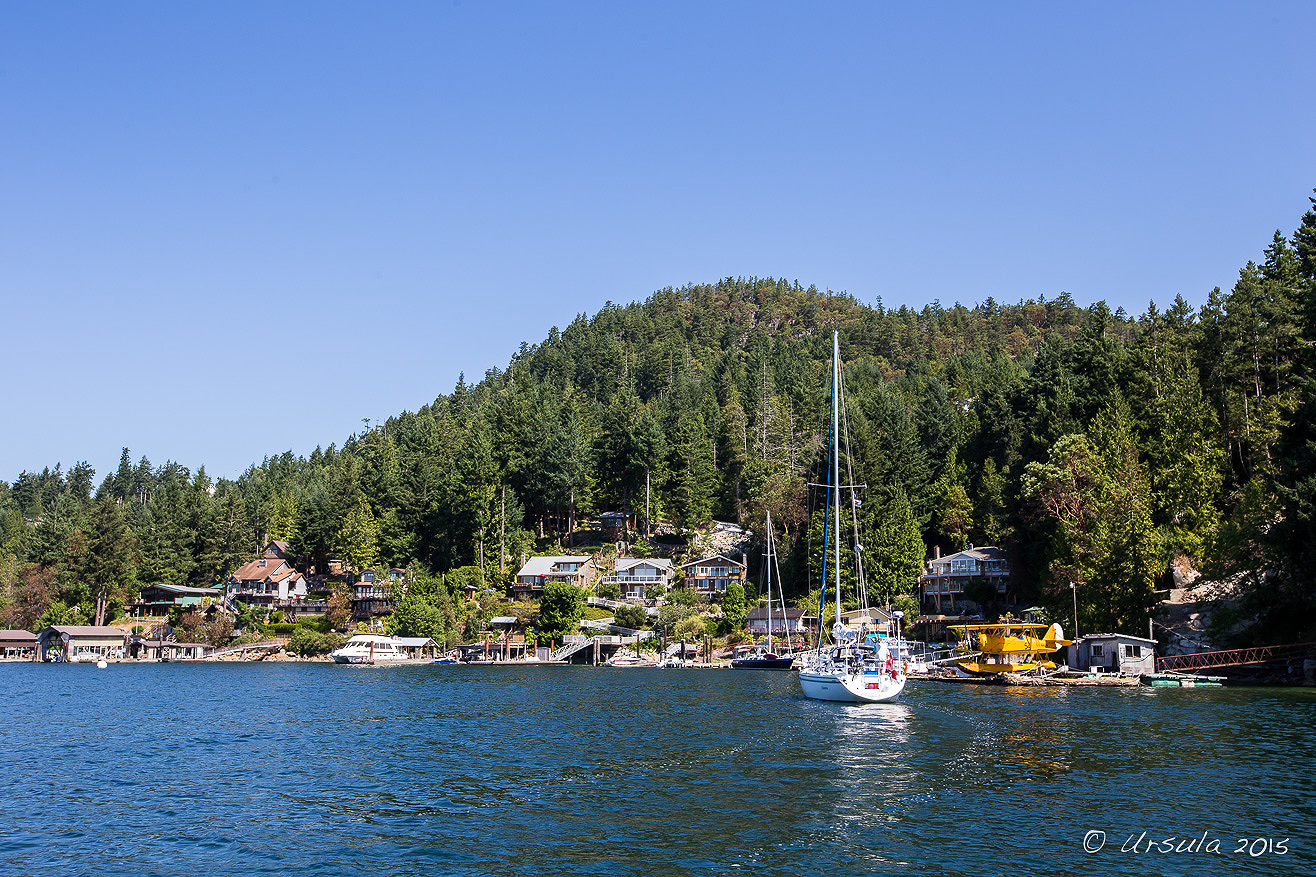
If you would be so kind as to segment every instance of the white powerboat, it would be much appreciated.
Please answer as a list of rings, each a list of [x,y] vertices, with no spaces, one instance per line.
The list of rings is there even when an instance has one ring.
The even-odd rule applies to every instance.
[[[399,649],[394,638],[375,634],[355,634],[340,648],[330,653],[331,658],[338,664],[370,664],[398,662],[408,660],[407,654]]]

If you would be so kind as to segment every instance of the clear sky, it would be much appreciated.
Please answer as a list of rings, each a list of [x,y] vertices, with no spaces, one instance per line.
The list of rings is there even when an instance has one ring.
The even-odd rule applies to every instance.
[[[1140,314],[1181,294],[1196,306],[1263,251],[1275,229],[1292,232],[1316,183],[1314,3],[612,2],[4,3],[0,13],[0,478],[86,459],[103,479],[121,450],[234,478],[263,456],[339,443],[371,420],[414,409],[508,361],[517,347],[604,305],[645,299],[657,289],[736,276],[784,277],[893,306],[1071,296]]]

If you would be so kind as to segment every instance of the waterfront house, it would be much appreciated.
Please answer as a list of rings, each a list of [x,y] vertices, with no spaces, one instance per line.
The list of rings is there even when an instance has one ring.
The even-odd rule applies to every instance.
[[[599,571],[591,556],[542,556],[529,558],[518,572],[510,590],[513,598],[536,598],[542,595],[545,584],[551,581],[564,582],[582,588],[589,586]]]
[[[25,630],[0,629],[0,660],[9,661],[34,661],[36,656],[36,634]]]
[[[744,563],[720,555],[716,555],[680,565],[684,575],[683,586],[710,600],[714,595],[724,595],[729,585],[735,583],[744,586],[746,575],[746,567]]]
[[[209,588],[200,588],[164,583],[158,583],[145,586],[140,590],[138,599],[127,606],[128,613],[134,617],[167,615],[172,608],[177,607],[187,610],[194,609],[203,610],[222,599],[225,588],[219,585]]]
[[[1155,672],[1155,640],[1122,634],[1090,634],[1078,638],[1067,650],[1067,666],[1072,670],[1120,673],[1126,675],[1139,675]]]
[[[934,548],[934,558],[927,562],[925,571],[919,580],[923,609],[927,613],[944,614],[966,600],[965,591],[972,583],[987,582],[994,588],[998,598],[1005,599],[1010,592],[1011,573],[1005,550],[994,546],[972,547],[966,550],[942,557],[939,548]]]
[[[269,543],[260,557],[242,566],[231,575],[227,583],[225,593],[227,606],[231,611],[236,608],[235,603],[240,602],[265,608],[276,608],[291,602],[304,600],[308,592],[307,578],[294,568],[285,543],[274,541]]]
[[[615,560],[613,575],[604,577],[602,581],[606,584],[617,584],[623,599],[646,600],[649,589],[660,585],[664,591],[671,583],[675,570],[671,560],[664,558],[641,558],[619,557]]]
[[[73,661],[120,660],[125,657],[127,637],[124,631],[110,626],[76,625],[57,625],[42,630],[36,636],[37,661]]]
[[[881,608],[868,608],[843,611],[840,616],[840,621],[849,628],[857,631],[864,627],[870,632],[894,634],[893,616]]]
[[[805,613],[803,609],[789,608],[783,610],[779,607],[774,607],[771,612],[772,632],[773,636],[786,635],[791,636],[802,635],[807,631],[804,619]],[[749,612],[746,618],[747,631],[756,636],[765,636],[768,632],[769,611],[767,607],[756,607]]]
[[[365,570],[360,575],[359,579],[350,586],[352,594],[352,616],[354,620],[370,620],[378,616],[390,614],[393,610],[391,597],[392,580],[378,581],[374,570]]]

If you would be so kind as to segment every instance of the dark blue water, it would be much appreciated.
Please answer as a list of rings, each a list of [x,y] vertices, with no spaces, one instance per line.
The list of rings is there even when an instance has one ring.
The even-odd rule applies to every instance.
[[[362,668],[314,664],[154,664],[95,667],[0,664],[0,874],[600,875],[993,874],[1316,874],[1316,690],[1012,689],[913,683],[900,704],[857,707],[804,700],[791,673],[618,668],[429,666]]]

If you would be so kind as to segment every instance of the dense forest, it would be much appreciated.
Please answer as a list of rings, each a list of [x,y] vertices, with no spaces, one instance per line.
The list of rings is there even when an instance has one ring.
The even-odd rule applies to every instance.
[[[1312,546],[1316,495],[1316,207],[1287,239],[1280,231],[1226,293],[1215,289],[1196,310],[1180,297],[1135,317],[1098,303],[1081,308],[1067,294],[1016,303],[886,308],[782,280],[740,279],[659,291],[646,301],[582,315],[469,386],[463,378],[452,392],[311,454],[271,456],[232,481],[123,454],[118,469],[99,482],[87,464],[22,473],[0,490],[0,623],[17,628],[110,616],[145,582],[212,585],[272,539],[286,540],[311,565],[336,557],[358,569],[389,564],[437,573],[474,566],[494,585],[507,582],[526,553],[559,552],[562,538],[603,510],[631,509],[670,531],[726,519],[760,530],[765,510],[777,521],[789,588],[807,593],[811,536],[819,516],[806,485],[823,454],[831,332],[839,331],[856,468],[863,483],[870,587],[887,597],[913,593],[925,553],[991,543],[1009,550],[1023,596],[1067,618],[1076,581],[1081,628],[1143,632],[1156,588],[1165,587],[1175,568],[1194,568],[1230,588],[1228,621],[1250,642],[1316,639]]]

